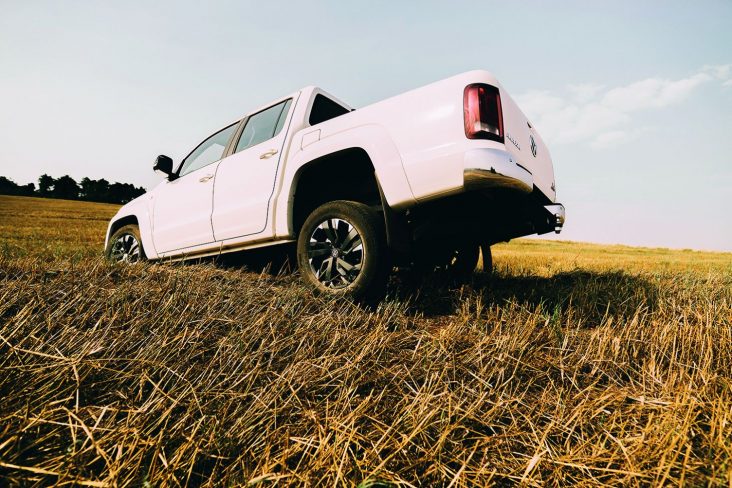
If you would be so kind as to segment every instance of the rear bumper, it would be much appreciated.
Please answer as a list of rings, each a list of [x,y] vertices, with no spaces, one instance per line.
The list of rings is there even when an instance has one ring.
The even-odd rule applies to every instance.
[[[498,188],[512,190],[524,194],[533,194],[526,196],[535,203],[529,205],[533,232],[543,234],[554,231],[558,233],[562,230],[565,220],[565,207],[559,203],[545,204],[552,201],[535,186],[533,175],[525,168],[513,160],[512,156],[507,152],[499,149],[479,148],[465,152],[463,166],[464,186],[466,190],[489,190]],[[540,194],[540,198],[532,198]]]
[[[565,209],[563,205],[558,203],[549,205],[545,205],[544,208],[547,214],[547,228],[546,232],[550,232],[552,229],[556,234],[560,233],[563,227],[565,220]]]
[[[463,164],[464,185],[466,189],[510,188],[527,193],[533,191],[534,183],[532,174],[513,160],[508,152],[497,149],[481,148],[466,151],[464,155]]]

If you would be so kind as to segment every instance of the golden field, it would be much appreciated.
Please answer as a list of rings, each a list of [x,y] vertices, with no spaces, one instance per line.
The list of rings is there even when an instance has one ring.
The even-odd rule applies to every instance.
[[[311,295],[295,278],[214,263],[109,265],[100,257],[107,222],[116,209],[113,205],[0,196],[0,485],[159,486],[471,486],[523,484],[527,486],[638,486],[657,485],[732,486],[732,254],[524,240],[494,246],[495,275],[491,278],[477,272],[471,284],[456,289],[431,281],[416,289],[396,276],[385,302],[375,310]]]

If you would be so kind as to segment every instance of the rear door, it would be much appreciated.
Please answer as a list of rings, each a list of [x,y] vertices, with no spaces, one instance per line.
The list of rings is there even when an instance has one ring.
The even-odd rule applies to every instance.
[[[212,135],[193,150],[183,161],[178,171],[178,178],[171,181],[166,181],[157,188],[153,196],[153,238],[155,247],[158,253],[172,252],[189,247],[214,242],[214,236],[211,221],[214,181],[217,166],[232,136],[238,126],[238,122]]]
[[[262,234],[266,227],[270,201],[273,194],[275,181],[282,154],[294,103],[293,99],[289,98],[247,117],[238,132],[232,154],[220,162],[216,171],[212,220],[214,236],[217,241],[250,235]]]

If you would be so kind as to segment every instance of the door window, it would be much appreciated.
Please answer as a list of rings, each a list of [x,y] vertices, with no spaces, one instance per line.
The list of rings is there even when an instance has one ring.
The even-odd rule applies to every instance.
[[[199,145],[183,162],[178,176],[182,176],[196,170],[208,165],[221,159],[225,149],[238,124],[239,123],[235,123],[211,136]]]
[[[291,99],[275,105],[249,117],[243,131],[237,144],[235,152],[238,152],[270,139],[279,134],[283,127],[291,104]]]

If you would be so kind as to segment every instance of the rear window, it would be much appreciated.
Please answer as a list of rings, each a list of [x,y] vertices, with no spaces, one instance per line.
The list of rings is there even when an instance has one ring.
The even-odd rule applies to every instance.
[[[321,94],[317,94],[314,100],[309,119],[309,125],[315,125],[334,118],[349,112],[349,110]]]

